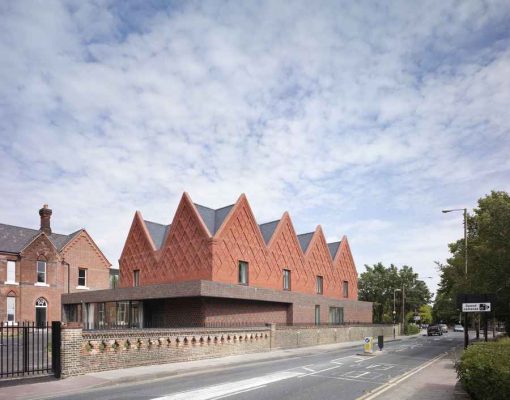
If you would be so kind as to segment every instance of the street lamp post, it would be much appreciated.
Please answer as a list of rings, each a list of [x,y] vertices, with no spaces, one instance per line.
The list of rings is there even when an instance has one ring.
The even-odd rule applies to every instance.
[[[468,263],[468,253],[467,230],[467,208],[462,208],[460,209],[456,209],[442,210],[442,213],[446,213],[459,211],[463,211],[464,219],[464,233],[465,255],[464,253],[465,259],[465,275],[466,283],[467,285]],[[464,341],[464,347],[467,348],[469,343],[468,324],[468,313],[465,313]]]
[[[395,321],[396,313],[396,305],[395,307],[396,301],[396,293],[397,291],[401,291],[401,289],[394,289],[393,314],[393,335],[394,339],[396,338],[395,331],[395,325],[396,319]]]

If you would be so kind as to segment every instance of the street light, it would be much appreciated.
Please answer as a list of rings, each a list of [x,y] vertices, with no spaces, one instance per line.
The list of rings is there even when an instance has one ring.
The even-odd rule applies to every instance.
[[[465,254],[465,278],[467,284],[468,262],[468,254],[467,231],[467,208],[463,208],[459,209],[442,210],[442,213],[447,213],[452,212],[463,211],[464,219],[464,232]],[[467,313],[465,313],[464,342],[464,347],[467,348],[469,343],[468,324],[468,318]]]
[[[397,291],[401,291],[401,289],[394,289],[394,293],[393,312],[393,336],[395,341],[395,327],[396,307],[395,305],[396,301],[396,297],[395,295]]]

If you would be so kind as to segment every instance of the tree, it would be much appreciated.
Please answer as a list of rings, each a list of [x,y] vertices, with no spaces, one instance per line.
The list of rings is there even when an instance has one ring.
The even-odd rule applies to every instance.
[[[432,308],[429,304],[425,304],[421,306],[420,306],[419,310],[420,322],[423,324],[430,324],[432,321]]]
[[[446,264],[438,264],[441,275],[441,279],[438,297],[443,303],[446,298],[453,299],[460,293],[471,293],[475,294],[490,293],[495,294],[496,300],[493,306],[496,317],[509,321],[506,325],[510,330],[510,197],[507,192],[494,191],[489,195],[480,199],[474,213],[468,216],[468,272],[466,277],[464,269],[464,240],[460,239],[449,246],[452,257],[448,259]],[[436,307],[438,313],[443,312]]]
[[[365,265],[366,271],[360,275],[358,287],[360,300],[369,301],[374,302],[373,319],[375,323],[391,323],[393,320],[393,300],[394,290],[404,287],[406,298],[405,303],[406,311],[418,312],[419,307],[430,302],[431,294],[424,282],[418,279],[418,275],[414,273],[412,267],[404,266],[399,270],[396,266],[392,264],[387,268],[380,262],[371,266]],[[402,313],[402,293],[398,291],[396,299],[396,322],[400,321]]]

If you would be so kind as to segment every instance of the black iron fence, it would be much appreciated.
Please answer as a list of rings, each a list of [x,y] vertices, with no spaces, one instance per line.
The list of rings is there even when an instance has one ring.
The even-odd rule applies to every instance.
[[[387,324],[381,323],[382,324],[356,321],[345,321],[338,323],[329,322],[315,323],[280,323],[276,324],[276,329],[295,328],[306,328],[329,327],[374,327],[391,326],[391,324]]]
[[[20,322],[16,323],[10,322],[8,323],[0,323],[0,378],[7,378],[54,373],[60,378],[60,322],[37,324],[33,322]]]

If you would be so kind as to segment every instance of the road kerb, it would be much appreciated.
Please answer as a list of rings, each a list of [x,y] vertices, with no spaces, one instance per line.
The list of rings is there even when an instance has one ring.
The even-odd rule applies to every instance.
[[[355,400],[370,400],[374,399],[383,393],[397,385],[413,375],[417,373],[438,361],[446,356],[449,352],[445,352],[420,365],[400,376],[390,380],[382,385],[359,397]]]

